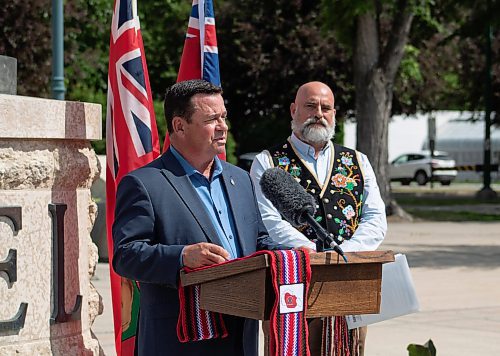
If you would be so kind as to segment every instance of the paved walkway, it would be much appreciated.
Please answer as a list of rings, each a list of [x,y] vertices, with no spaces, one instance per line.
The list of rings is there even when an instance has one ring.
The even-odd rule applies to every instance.
[[[422,344],[432,338],[439,356],[482,355],[500,355],[500,223],[412,223],[389,224],[390,231],[381,248],[406,253],[411,269],[421,308],[420,312],[376,324],[369,328],[367,342],[367,356],[393,356],[407,355],[406,348],[409,343]]]
[[[421,308],[420,312],[369,326],[367,339],[366,356],[398,356],[407,355],[406,346],[411,343],[424,344],[428,339],[432,339],[440,356],[500,355],[500,223],[463,223],[429,222],[405,223],[389,223],[389,232],[381,248],[405,253],[410,265]],[[98,264],[94,284],[103,297],[105,308],[104,314],[98,317],[93,327],[94,332],[99,339],[106,355],[115,355],[113,339],[108,264]]]

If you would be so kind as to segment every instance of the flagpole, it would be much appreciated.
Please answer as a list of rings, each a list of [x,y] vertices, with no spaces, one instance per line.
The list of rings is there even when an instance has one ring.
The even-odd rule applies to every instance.
[[[200,79],[204,78],[203,77],[204,59],[205,32],[205,1],[203,0],[199,0],[198,3],[199,28],[200,32],[200,58],[201,68]]]

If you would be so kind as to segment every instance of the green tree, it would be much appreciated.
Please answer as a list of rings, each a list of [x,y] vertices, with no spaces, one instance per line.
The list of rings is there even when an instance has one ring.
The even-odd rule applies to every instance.
[[[396,80],[393,111],[400,113],[412,113],[416,111],[428,111],[438,109],[467,110],[473,111],[484,109],[486,70],[485,35],[488,22],[493,23],[493,58],[500,59],[500,44],[499,17],[494,15],[500,11],[500,1],[492,1],[488,10],[486,1],[461,1],[441,0],[436,2],[425,19],[417,18],[412,27],[408,46],[401,65],[400,74]],[[493,78],[493,110],[498,111],[500,100],[500,62],[494,59],[492,68]]]
[[[13,0],[4,2],[0,8],[0,53],[17,59],[18,77],[18,94],[41,97],[47,97],[50,91],[49,83],[51,71],[51,44],[50,21],[50,4],[49,0],[32,1]]]
[[[66,3],[64,8],[65,16],[65,75],[67,91],[67,99],[72,100],[78,100],[95,99],[97,93],[102,94],[106,92],[107,86],[108,57],[111,19],[113,9],[108,0],[77,0]]]
[[[107,0],[78,0],[65,4],[65,53],[67,92],[67,99],[100,103],[103,109],[103,135],[105,135],[105,127],[110,31],[113,9],[112,4]],[[156,1],[139,2],[137,10],[139,16],[154,103],[154,107],[161,143],[163,143],[166,131],[166,124],[163,116],[162,99],[165,88],[175,82],[190,6],[189,2],[167,1]],[[102,141],[92,143],[99,154],[105,153],[105,137]]]
[[[355,112],[357,123],[357,148],[368,156],[376,174],[381,193],[390,214],[398,206],[391,198],[390,180],[388,174],[388,124],[391,116],[395,82],[396,78],[409,38],[412,23],[416,15],[422,18],[429,17],[431,1],[399,0],[376,0],[370,1],[354,0],[324,0],[325,14],[336,14],[336,16],[329,16],[325,17],[336,35],[344,43],[349,45],[352,50],[352,64],[356,96],[355,101]]]
[[[64,11],[65,17],[65,72],[66,100],[82,101],[102,104],[102,132],[105,136],[105,124],[107,93],[107,79],[109,51],[110,30],[113,8],[108,0],[77,0],[65,3]],[[91,143],[98,154],[105,154],[105,138]]]
[[[485,84],[487,80],[486,56],[487,50],[487,38],[489,30],[491,24],[491,43],[492,65],[491,69],[492,77],[491,97],[492,111],[498,113],[500,106],[500,16],[500,1],[496,0],[476,1],[469,0],[458,2],[443,0],[440,4],[445,21],[454,23],[453,31],[444,39],[442,43],[456,42],[458,49],[457,59],[460,65],[457,75],[457,80],[460,84],[464,109],[473,110],[485,110]]]
[[[240,153],[259,150],[269,146],[290,135],[290,120],[289,105],[293,101],[297,87],[308,81],[315,80],[323,81],[332,87],[336,95],[336,104],[339,119],[353,106],[352,87],[349,83],[350,69],[345,65],[349,58],[343,47],[334,39],[333,34],[322,31],[320,15],[321,7],[319,3],[298,0],[288,1],[243,0],[241,1],[227,1],[216,3],[216,19],[221,72],[221,77],[233,130]]]
[[[138,12],[141,23],[141,28],[147,61],[152,93],[155,98],[162,100],[166,88],[176,82],[178,70],[191,8],[191,1],[165,0],[150,0],[138,2]]]
[[[287,136],[290,131],[289,105],[298,86],[310,80],[322,80],[334,89],[339,122],[355,113],[359,123],[358,148],[368,154],[378,175],[386,202],[390,200],[387,172],[387,124],[390,114],[396,112],[411,113],[439,108],[480,109],[484,108],[484,24],[488,18],[493,22],[493,109],[497,112],[500,101],[500,37],[498,24],[499,0],[492,0],[488,11],[487,1],[416,0],[325,0],[321,3],[300,0],[284,1],[217,0],[215,4],[222,82],[239,153],[259,150]],[[67,99],[106,103],[109,39],[112,5],[108,0],[76,0],[65,3],[65,52]],[[18,58],[18,94],[48,97],[50,90],[51,60],[50,5],[48,0],[36,2],[13,0],[0,9],[0,52]],[[161,104],[164,89],[176,80],[190,9],[190,1],[152,0],[138,3],[138,8],[159,130],[163,140],[165,128]],[[104,150],[102,142],[97,150]]]

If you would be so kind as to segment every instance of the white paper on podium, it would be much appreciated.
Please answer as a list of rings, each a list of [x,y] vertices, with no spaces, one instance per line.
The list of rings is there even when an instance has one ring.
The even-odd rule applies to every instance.
[[[367,325],[394,318],[400,316],[416,312],[419,310],[419,305],[405,254],[397,254],[395,257],[395,262],[387,263],[383,264],[382,271],[381,300],[380,314],[374,314],[354,315],[346,316],[348,328],[351,329]]]

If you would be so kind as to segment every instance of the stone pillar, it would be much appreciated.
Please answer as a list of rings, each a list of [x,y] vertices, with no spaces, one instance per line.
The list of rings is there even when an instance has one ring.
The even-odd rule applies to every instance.
[[[10,94],[15,95],[17,92],[17,60],[11,57],[0,55],[0,94]]]
[[[96,246],[91,242],[90,233],[97,213],[96,204],[91,200],[90,187],[99,174],[100,166],[89,141],[101,138],[101,106],[96,104],[53,100],[0,94],[0,355],[94,355],[100,352],[98,340],[91,334],[91,327],[97,315],[102,314],[102,300],[90,281],[95,269],[98,257]]]

